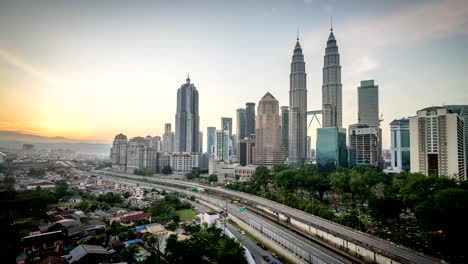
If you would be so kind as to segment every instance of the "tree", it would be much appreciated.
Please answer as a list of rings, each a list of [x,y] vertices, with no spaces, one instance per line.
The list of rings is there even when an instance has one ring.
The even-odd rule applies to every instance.
[[[64,181],[60,181],[56,183],[55,190],[55,194],[58,200],[64,196],[68,193],[68,188],[69,188],[68,184]]]
[[[298,182],[299,175],[299,171],[295,169],[286,169],[281,171],[275,175],[274,180],[275,184],[280,188],[284,188],[287,192],[293,191],[298,188],[299,180]]]
[[[252,182],[257,188],[262,189],[265,191],[266,191],[268,183],[272,180],[272,177],[270,172],[268,168],[264,166],[258,166],[252,176]]]
[[[193,167],[191,170],[191,171],[186,174],[187,178],[188,179],[192,179],[201,177],[200,176],[200,169],[197,167]]]
[[[163,168],[161,172],[162,174],[167,175],[172,174],[172,168],[168,165],[164,167]]]
[[[217,182],[218,180],[218,178],[216,174],[211,174],[208,179],[210,183],[211,182]]]
[[[16,178],[13,176],[7,176],[1,181],[0,182],[0,190],[14,191],[15,190]]]

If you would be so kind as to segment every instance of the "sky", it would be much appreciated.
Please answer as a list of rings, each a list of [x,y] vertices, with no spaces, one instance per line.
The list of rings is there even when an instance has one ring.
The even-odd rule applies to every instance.
[[[415,115],[417,110],[430,106],[449,104],[468,104],[468,0],[405,0],[385,1],[295,0],[181,1],[177,0],[143,1],[106,0],[96,1],[46,1],[0,0],[0,129],[46,136],[58,136],[91,141],[111,141],[116,134],[123,133],[130,137],[162,134],[166,123],[175,123],[177,89],[183,84],[188,73],[199,92],[200,127],[206,136],[206,126],[219,127],[222,116],[235,118],[236,108],[245,107],[246,102],[258,102],[267,91],[273,94],[282,105],[288,105],[290,64],[298,30],[306,63],[308,98],[308,109],[315,110],[321,109],[322,66],[326,43],[330,30],[330,18],[333,17],[333,29],[341,55],[343,94],[343,127],[357,122],[357,88],[361,80],[373,79],[379,87],[380,112],[383,116],[383,147],[389,147],[389,124],[393,119]],[[314,142],[318,124],[314,121],[308,131]]]

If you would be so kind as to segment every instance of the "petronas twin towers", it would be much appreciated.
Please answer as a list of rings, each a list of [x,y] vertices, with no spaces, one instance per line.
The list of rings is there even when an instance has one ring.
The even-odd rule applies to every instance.
[[[290,105],[289,120],[289,136],[288,134],[289,145],[288,162],[290,166],[299,166],[305,162],[307,155],[307,91],[305,65],[304,57],[298,37],[293,53],[291,66],[289,100]],[[323,73],[322,99],[323,127],[342,127],[342,93],[341,74],[340,57],[336,40],[333,34],[332,28],[328,39],[325,51]]]

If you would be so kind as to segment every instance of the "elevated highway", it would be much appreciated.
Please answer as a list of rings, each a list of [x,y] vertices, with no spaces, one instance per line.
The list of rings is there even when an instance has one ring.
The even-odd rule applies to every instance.
[[[239,200],[246,205],[255,207],[259,210],[276,218],[278,222],[284,223],[293,227],[297,230],[301,230],[305,236],[312,237],[357,258],[361,259],[363,262],[374,263],[428,263],[433,264],[446,262],[424,254],[420,252],[407,248],[379,238],[341,225],[301,211],[264,198],[240,192],[217,187],[213,187],[187,182],[176,180],[171,180],[155,177],[145,177],[127,174],[117,173],[102,171],[98,171],[91,174],[98,176],[117,177],[123,177],[134,180],[157,184],[175,188],[176,191],[182,189],[186,190],[191,187],[202,188],[206,193],[231,199]],[[194,195],[194,191],[189,194]]]

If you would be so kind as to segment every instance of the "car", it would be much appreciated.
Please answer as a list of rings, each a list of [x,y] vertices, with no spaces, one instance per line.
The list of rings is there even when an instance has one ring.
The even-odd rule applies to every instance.
[[[260,243],[257,243],[258,246],[263,249],[266,250],[267,248],[264,244]]]
[[[271,254],[272,256],[273,257],[277,259],[279,258],[277,254],[273,253]]]
[[[287,263],[286,262],[284,259],[284,257],[283,259],[280,255],[278,258],[279,262],[283,263]]]
[[[246,235],[245,231],[241,230],[241,232],[239,232],[243,235]]]
[[[272,261],[271,264],[279,264],[275,261]]]
[[[270,261],[270,258],[269,257],[265,255],[264,257],[263,255],[263,259],[268,262]]]

